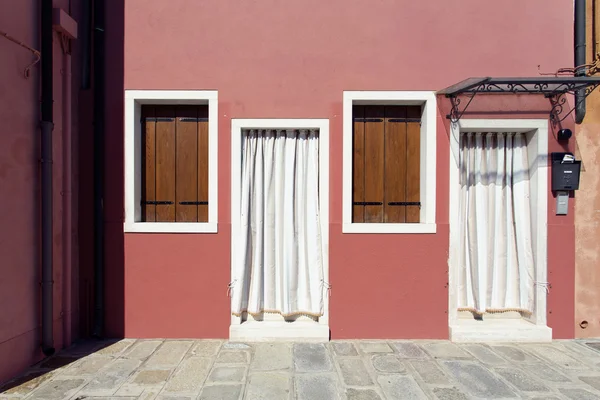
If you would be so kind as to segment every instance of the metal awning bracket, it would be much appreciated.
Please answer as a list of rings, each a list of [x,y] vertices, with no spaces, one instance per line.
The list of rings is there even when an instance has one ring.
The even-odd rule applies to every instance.
[[[600,77],[593,76],[567,77],[561,76],[551,77],[523,78],[493,78],[489,77],[477,78],[469,78],[437,92],[450,99],[452,109],[446,117],[455,123],[459,121],[477,94],[531,94],[542,95],[550,100],[552,107],[550,111],[550,118],[555,124],[561,122],[573,111],[575,107],[564,114],[564,106],[566,102],[565,94],[572,94],[585,89],[585,95],[578,101],[582,101],[600,85]],[[461,95],[467,96],[469,100],[461,111]]]

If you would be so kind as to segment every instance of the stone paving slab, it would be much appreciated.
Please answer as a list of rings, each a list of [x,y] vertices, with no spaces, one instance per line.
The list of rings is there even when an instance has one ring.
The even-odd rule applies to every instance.
[[[44,399],[95,400],[109,399],[122,400],[193,400],[264,400],[372,400],[421,399],[454,400],[523,398],[528,399],[600,399],[600,341],[557,341],[546,344],[456,344],[445,341],[372,340],[368,341],[334,341],[325,344],[305,343],[236,343],[220,340],[127,340],[121,341],[82,343],[32,367],[21,376],[0,386],[0,400]]]

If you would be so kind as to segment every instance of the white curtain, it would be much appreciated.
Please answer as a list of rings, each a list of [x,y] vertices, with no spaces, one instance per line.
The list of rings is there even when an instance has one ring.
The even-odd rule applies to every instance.
[[[526,141],[524,133],[467,133],[460,136],[460,178],[461,190],[460,207],[461,235],[459,293],[459,310],[468,310],[480,314],[487,312],[517,311],[529,314],[533,311],[534,263],[532,247],[529,171]]]
[[[243,130],[242,135],[242,182],[241,186],[240,231],[236,241],[234,260],[234,279],[232,283],[232,314],[238,315],[245,311],[253,315],[261,313],[278,313],[286,317],[297,315],[321,316],[323,312],[323,271],[319,206],[319,149],[318,130]]]

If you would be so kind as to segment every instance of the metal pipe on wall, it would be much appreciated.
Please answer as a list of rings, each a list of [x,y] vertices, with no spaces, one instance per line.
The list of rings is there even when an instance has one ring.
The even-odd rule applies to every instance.
[[[72,220],[72,147],[71,132],[72,120],[71,115],[72,111],[71,90],[72,66],[69,39],[65,38],[63,42],[63,113],[62,117],[63,121],[62,154],[63,158],[62,195],[63,214],[62,225],[63,247],[63,346],[67,346],[71,343],[72,335]]]
[[[94,304],[94,320],[93,337],[102,338],[104,334],[104,215],[103,210],[104,188],[104,118],[105,108],[104,104],[105,96],[104,66],[105,58],[104,17],[105,19],[104,0],[94,0],[93,62],[94,118]]]
[[[53,200],[52,155],[53,108],[53,0],[41,0],[41,53],[42,57],[41,64],[41,241],[42,287],[42,350],[45,355],[49,356],[55,353],[53,338]]]
[[[575,0],[574,31],[574,51],[575,76],[586,76],[586,68],[576,68],[586,64],[586,0]],[[575,95],[575,120],[577,124],[582,124],[586,112],[585,95],[585,89],[579,89]]]

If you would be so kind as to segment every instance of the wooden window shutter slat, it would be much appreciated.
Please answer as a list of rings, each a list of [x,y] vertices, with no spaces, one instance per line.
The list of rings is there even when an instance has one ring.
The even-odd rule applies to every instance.
[[[407,122],[407,166],[406,189],[406,202],[420,202],[420,180],[421,176],[420,165],[420,122]],[[406,207],[406,222],[412,223],[416,223],[420,222],[420,207],[412,205]],[[407,118],[414,120],[421,118],[421,108],[418,106],[407,107]]]
[[[365,106],[364,116],[365,122],[365,180],[365,207],[364,222],[373,223],[383,222],[384,180],[384,106]]]
[[[364,203],[365,199],[365,154],[364,150],[365,142],[364,122],[362,120],[364,117],[364,106],[353,106],[353,118],[361,120],[353,122],[354,129],[353,136],[353,204],[352,208],[353,212],[353,222],[360,223],[364,222],[364,214],[365,206],[357,203]]]
[[[407,149],[406,136],[407,138],[407,124],[403,121],[406,117],[406,107],[398,106],[385,106],[385,179],[384,222],[391,223],[401,223],[406,221],[406,206],[390,204],[391,203],[406,202],[406,195],[407,159],[406,155]]]
[[[155,201],[155,185],[156,173],[155,169],[156,131],[155,133],[156,124],[154,119],[155,115],[155,106],[142,106],[142,124],[143,128],[142,149],[142,173],[141,214],[142,221],[149,222],[154,222],[156,219],[156,206],[153,204],[148,204],[147,201]]]
[[[198,159],[197,168],[197,200],[203,204],[197,205],[197,222],[208,222],[208,210],[209,206],[208,201],[209,196],[208,189],[208,182],[209,170],[208,157],[209,153],[208,144],[208,106],[198,106],[198,126],[197,155]]]
[[[156,222],[175,222],[175,202],[176,198],[175,193],[175,175],[176,169],[175,154],[176,150],[175,137],[175,131],[176,127],[175,118],[175,108],[166,106],[164,107],[156,106],[156,201],[166,204],[156,204]]]
[[[198,162],[197,141],[198,139],[197,106],[178,106],[176,113],[176,201],[175,205],[177,222],[196,222],[198,218],[197,211],[197,206],[193,203],[197,202],[197,184]]]

